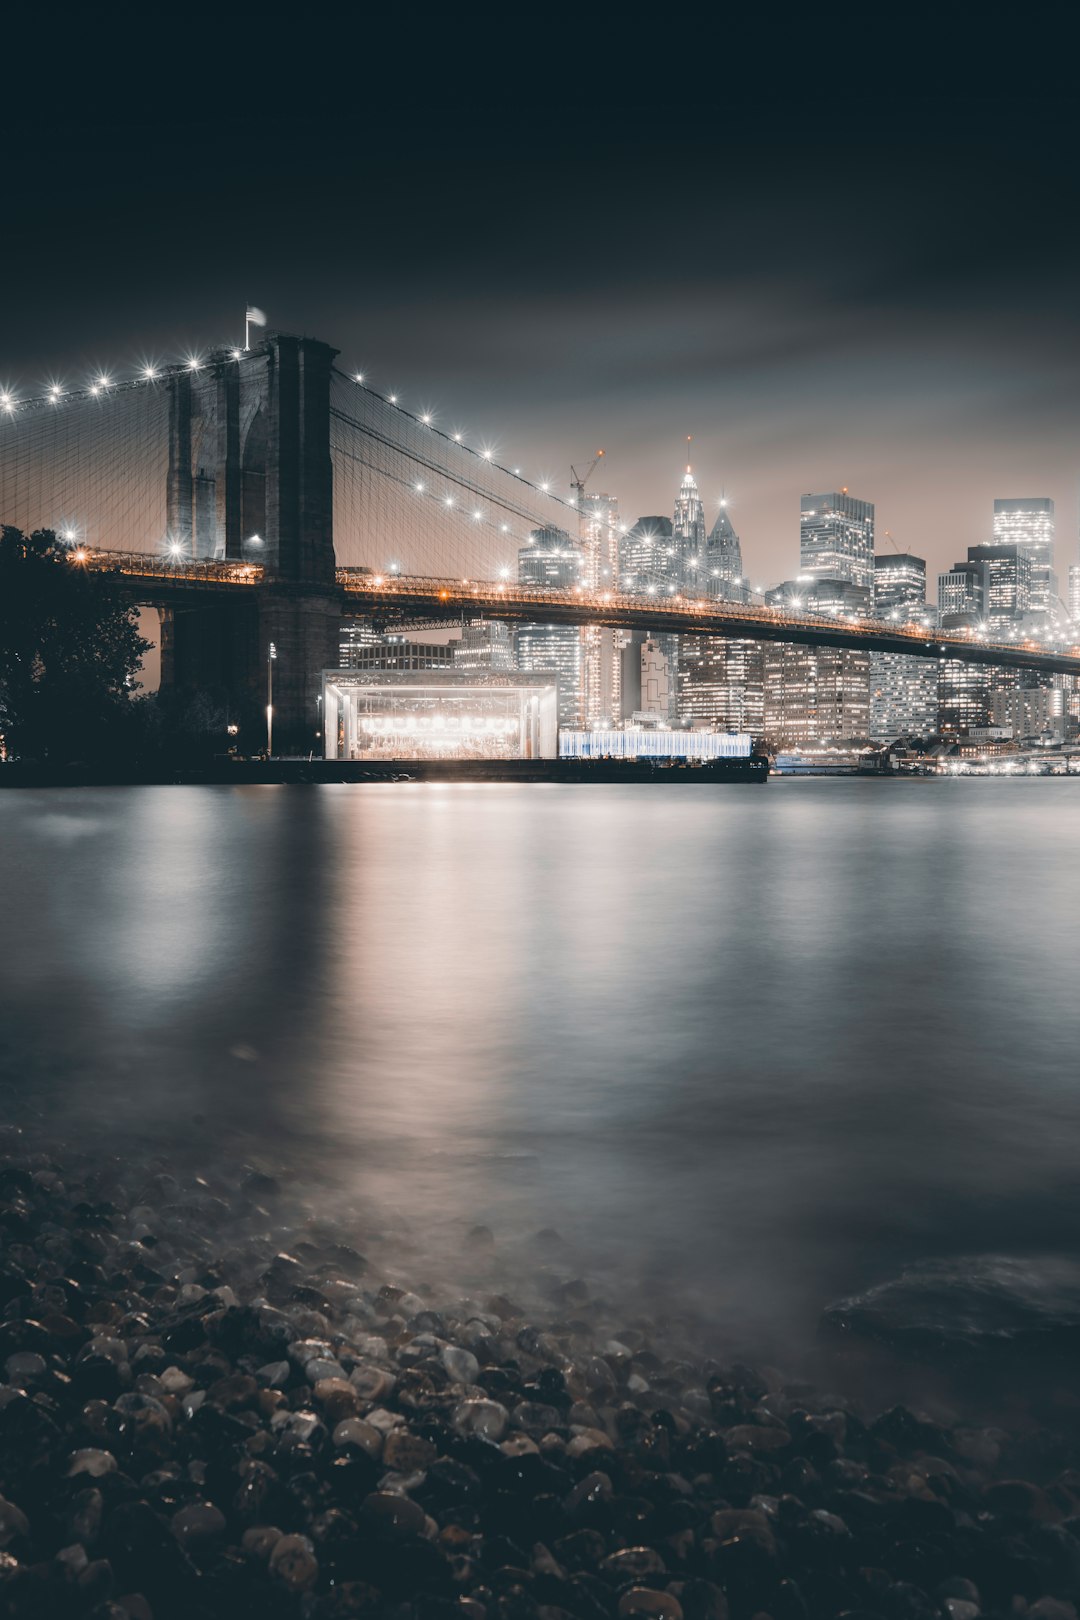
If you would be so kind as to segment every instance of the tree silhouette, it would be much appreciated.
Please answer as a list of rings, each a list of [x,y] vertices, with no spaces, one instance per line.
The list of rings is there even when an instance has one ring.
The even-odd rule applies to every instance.
[[[118,596],[108,575],[80,567],[79,555],[46,529],[26,535],[12,526],[0,528],[0,731],[7,756],[65,762],[124,752],[132,736],[131,695],[142,656],[151,645],[139,635],[136,611]]]

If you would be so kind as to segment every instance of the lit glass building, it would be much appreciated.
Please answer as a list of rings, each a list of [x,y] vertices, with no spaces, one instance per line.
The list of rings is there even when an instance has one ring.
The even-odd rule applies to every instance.
[[[676,499],[672,526],[675,548],[679,566],[679,576],[676,582],[678,588],[696,594],[699,576],[703,566],[706,535],[704,509],[691,466],[687,465]]]
[[[558,719],[560,727],[574,727],[583,724],[583,645],[581,628],[575,626],[530,624],[515,628],[513,642],[517,670],[523,674],[546,675],[556,680],[558,692]]]
[[[657,515],[642,517],[624,534],[619,537],[619,586],[625,593],[638,595],[668,593],[669,586],[676,587],[679,573],[671,518]]]
[[[926,560],[907,553],[875,554],[874,561],[873,604],[875,617],[884,620],[894,618],[904,623],[926,606]]]
[[[323,705],[326,758],[354,761],[446,759],[533,759],[557,757],[558,741],[556,687],[549,678],[508,675],[461,675],[450,672],[370,672],[330,670],[323,673]]]
[[[869,731],[869,654],[864,651],[768,642],[764,647],[764,734],[770,748],[789,747],[821,742],[866,739]]]
[[[606,493],[588,493],[584,497],[579,517],[580,544],[583,555],[582,583],[589,587],[614,587],[618,577],[618,498]]]
[[[993,531],[995,545],[1015,545],[1020,547],[1030,562],[1030,609],[1036,612],[1050,612],[1057,599],[1057,582],[1054,569],[1055,510],[1053,500],[1048,498],[1011,498],[994,500]]]
[[[843,579],[803,575],[793,580],[787,580],[764,593],[764,605],[821,615],[858,618],[868,616],[871,608],[871,592],[865,588]]]
[[[583,580],[585,571],[585,555],[580,545],[564,530],[552,527],[545,527],[531,531],[528,544],[518,550],[518,577],[519,583],[554,589],[569,589]]]
[[[956,563],[951,569],[938,574],[938,609],[942,624],[946,627],[961,616],[979,620],[985,611],[986,579],[985,569],[981,563]]]
[[[1014,544],[996,544],[968,547],[968,563],[983,568],[983,603],[982,616],[992,627],[1015,622],[1033,608],[1033,565],[1026,547]]]
[[[452,668],[454,663],[454,643],[413,641],[403,634],[388,634],[375,630],[367,620],[349,620],[342,623],[339,650],[339,667],[356,670],[415,671]]]
[[[452,643],[453,666],[458,671],[495,672],[506,672],[516,668],[512,638],[508,625],[498,621],[481,620],[468,623],[463,627],[460,639]]]
[[[992,723],[994,695],[1014,690],[1017,684],[1015,670],[942,658],[939,666],[938,729],[943,738],[954,740],[965,735],[974,728],[984,728]]]
[[[748,602],[750,594],[744,575],[740,540],[730,520],[726,500],[721,499],[719,512],[706,541],[702,572],[703,576],[699,586],[701,594],[711,598],[739,602]]]
[[[748,639],[684,634],[680,639],[678,679],[678,715],[682,724],[715,726],[718,730],[762,735],[764,714],[764,648],[762,643]]]
[[[875,509],[873,503],[851,497],[847,489],[837,492],[803,495],[801,503],[800,532],[800,573],[850,582],[865,591],[869,602],[874,583],[874,535]]]
[[[928,738],[936,733],[938,726],[938,701],[939,671],[937,661],[929,658],[872,652],[870,656],[870,683],[869,736],[872,741],[890,742],[900,737]]]

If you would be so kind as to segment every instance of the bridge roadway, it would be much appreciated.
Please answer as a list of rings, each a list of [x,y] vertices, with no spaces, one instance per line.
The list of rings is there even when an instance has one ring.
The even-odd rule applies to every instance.
[[[790,613],[784,609],[678,596],[659,599],[581,588],[563,591],[509,582],[381,575],[362,569],[338,568],[336,574],[343,618],[369,616],[384,624],[459,623],[463,615],[515,622],[571,625],[596,624],[654,632],[692,633],[912,655],[1080,676],[1080,645],[1052,649],[1034,641],[995,642],[970,629],[946,631],[877,621]],[[72,553],[72,561],[96,570],[116,570],[144,602],[166,605],[190,595],[247,595],[272,582],[261,565],[247,562],[187,559],[80,548]]]

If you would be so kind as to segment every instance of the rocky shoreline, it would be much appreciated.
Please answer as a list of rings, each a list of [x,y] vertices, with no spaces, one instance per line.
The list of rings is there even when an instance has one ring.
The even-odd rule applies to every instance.
[[[265,1164],[202,1173],[6,1127],[0,1138],[0,1614],[31,1620],[330,1620],[351,1616],[408,1620],[833,1620],[1075,1619],[1080,1583],[1080,1459],[1061,1435],[950,1423],[897,1405],[876,1414],[775,1372],[696,1356],[669,1327],[620,1310],[567,1268],[556,1234],[537,1234],[520,1298],[496,1267],[494,1234],[481,1227],[464,1236],[457,1268],[303,1205]]]

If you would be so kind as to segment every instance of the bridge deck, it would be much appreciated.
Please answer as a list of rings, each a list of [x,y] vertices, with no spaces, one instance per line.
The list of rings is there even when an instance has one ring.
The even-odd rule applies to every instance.
[[[568,592],[500,582],[382,576],[341,568],[336,572],[351,614],[457,620],[463,613],[505,620],[557,624],[594,623],[653,632],[693,633],[897,653],[934,658],[946,656],[967,662],[1038,669],[1046,672],[1080,675],[1080,647],[1053,648],[1031,641],[993,642],[977,632],[929,630],[913,625],[894,625],[866,619],[848,620],[715,600],[630,596],[608,591],[591,592],[580,587]]]
[[[370,615],[382,621],[458,622],[463,615],[521,622],[575,625],[592,623],[645,631],[702,634],[893,653],[1080,675],[1080,646],[1049,647],[1033,640],[996,642],[977,632],[932,630],[865,619],[841,619],[723,601],[679,597],[651,598],[577,588],[567,592],[507,582],[374,574],[366,570],[339,568],[336,573],[344,618]],[[73,564],[115,572],[124,585],[147,587],[147,600],[156,600],[160,594],[251,591],[269,581],[262,565],[239,561],[183,558],[80,548],[72,552]]]

